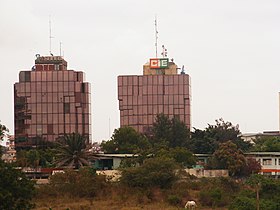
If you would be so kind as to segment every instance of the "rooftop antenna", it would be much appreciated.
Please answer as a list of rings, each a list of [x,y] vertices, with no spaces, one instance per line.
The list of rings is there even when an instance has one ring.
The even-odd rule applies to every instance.
[[[110,116],[109,118],[109,131],[108,129],[109,133],[108,131],[109,135],[109,139],[110,137],[111,131],[110,133],[111,129],[110,122]]]
[[[163,44],[162,46],[162,51],[161,56],[162,54],[163,58],[167,57],[167,50]]]
[[[52,43],[51,39],[55,37],[52,37],[51,32],[51,16],[49,16],[49,52],[51,56],[53,56],[52,51]]]
[[[157,23],[157,16],[155,16],[155,45],[156,55],[156,59],[158,57],[157,54],[157,50],[158,40],[158,36]]]
[[[179,74],[185,74],[184,64],[181,69],[181,73]]]
[[[62,46],[62,42],[60,42],[60,56],[62,56],[61,52]]]

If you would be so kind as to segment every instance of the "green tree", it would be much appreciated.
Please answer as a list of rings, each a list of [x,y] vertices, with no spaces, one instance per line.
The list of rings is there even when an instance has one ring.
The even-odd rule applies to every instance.
[[[134,128],[130,127],[121,127],[123,128],[115,129],[110,141],[102,142],[101,146],[103,150],[107,153],[124,153],[133,154],[138,153],[142,150],[146,150],[150,148],[150,146],[149,142],[145,136],[137,132]]]
[[[190,131],[187,127],[185,123],[179,120],[179,118],[175,117],[171,120],[172,124],[172,137],[169,141],[169,146],[174,148],[177,147],[186,147],[190,139]]]
[[[171,158],[172,158],[178,163],[185,167],[190,167],[196,164],[196,158],[190,151],[185,148],[181,147],[177,147],[175,148],[171,148],[168,150],[163,150],[158,154],[155,155],[160,156],[165,156]]]
[[[10,164],[2,163],[4,162],[0,161],[0,209],[5,210],[15,209],[16,210],[26,210],[30,209],[34,206],[31,201],[33,197],[35,192],[34,183],[25,176],[22,172],[18,170],[13,168]]]
[[[162,113],[157,115],[154,124],[153,122],[152,133],[153,140],[152,138],[152,143],[161,143],[168,145],[168,143],[172,137],[172,124],[171,120],[167,116]]]
[[[278,137],[260,137],[254,140],[254,145],[252,149],[253,151],[264,152],[279,152],[280,150],[280,138]]]
[[[242,152],[238,149],[236,145],[230,141],[226,141],[228,142],[222,143],[220,144],[218,149],[214,152],[213,156],[209,161],[208,166],[219,169],[227,169],[229,170],[229,174],[233,176],[239,174],[246,163],[245,157]]]
[[[33,167],[35,168],[39,166],[44,167],[53,167],[54,163],[55,152],[54,149],[48,148],[46,149],[41,149],[21,150],[17,151],[16,165],[22,167]]]
[[[210,125],[209,123],[207,129],[206,127],[206,132],[208,132],[208,135],[212,137],[221,143],[225,142],[229,140],[230,140],[234,141],[238,139],[239,134],[241,134],[238,125],[234,126],[231,122],[226,122],[221,118],[217,120],[215,120],[216,124],[214,125]]]
[[[91,155],[91,153],[87,151],[86,139],[85,137],[77,133],[71,133],[73,134],[66,135],[61,138],[58,142],[57,147],[55,150],[56,154],[56,163],[57,167],[65,166],[69,168],[73,168],[77,169],[81,167],[81,166],[90,165],[89,159]]]
[[[32,167],[33,168],[37,168],[39,166],[40,156],[39,152],[36,150],[29,150],[26,155],[27,159],[28,166]]]
[[[54,166],[55,150],[50,148],[46,148],[48,149],[39,149],[38,151],[40,155],[40,160],[39,165],[43,167],[52,167]]]
[[[174,148],[177,147],[185,147],[188,145],[190,138],[190,132],[185,123],[180,121],[179,119],[175,117],[171,119],[169,119],[167,115],[162,114],[158,114],[152,128],[151,141],[151,143],[155,146],[158,144],[162,146],[166,146]]]
[[[28,166],[27,153],[29,151],[23,150],[19,150],[18,152],[17,150],[16,157],[16,165],[20,167],[26,167]]]
[[[224,143],[229,140],[236,144],[242,151],[248,151],[251,147],[252,145],[248,142],[246,142],[241,139],[239,127],[238,125],[234,126],[231,122],[226,122],[221,118],[217,120],[216,119],[216,124],[212,125],[208,124],[208,126],[205,130],[204,132],[195,130],[195,131],[192,135],[192,140],[190,145],[192,146],[192,151],[197,151],[202,152],[206,151],[206,153],[213,153],[218,147],[219,143]]]
[[[187,146],[193,153],[198,154],[212,154],[218,146],[218,142],[212,137],[210,137],[206,131],[194,128],[194,132],[191,133],[191,139],[188,145]]]
[[[129,187],[136,187],[145,188],[156,187],[167,188],[171,186],[177,179],[176,170],[174,169],[178,169],[178,166],[174,160],[174,159],[166,157],[155,157],[153,158],[146,159],[142,165],[137,167],[128,168],[122,169],[122,175],[120,179],[121,183]]]

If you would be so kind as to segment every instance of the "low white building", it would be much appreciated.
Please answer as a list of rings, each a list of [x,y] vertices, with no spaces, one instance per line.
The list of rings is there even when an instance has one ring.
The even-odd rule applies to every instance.
[[[267,175],[276,176],[280,175],[280,152],[251,152],[249,153],[245,153],[245,155],[246,157],[255,159],[261,164],[262,168],[260,173],[264,175]]]

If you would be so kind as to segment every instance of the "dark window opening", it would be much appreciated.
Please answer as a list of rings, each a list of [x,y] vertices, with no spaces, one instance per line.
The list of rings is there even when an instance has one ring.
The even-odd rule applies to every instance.
[[[50,134],[54,134],[53,129],[53,124],[48,124],[47,127],[47,133]]]
[[[26,82],[30,82],[31,80],[31,72],[27,71],[29,72],[24,72],[24,81]]]
[[[64,112],[65,114],[69,114],[70,112],[70,103],[64,103]]]

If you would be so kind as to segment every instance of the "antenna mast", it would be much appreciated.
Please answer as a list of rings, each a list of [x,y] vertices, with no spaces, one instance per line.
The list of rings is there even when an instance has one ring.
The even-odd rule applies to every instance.
[[[158,40],[158,36],[157,23],[157,16],[155,16],[155,46],[156,50],[155,48],[156,52],[156,59],[158,57],[157,54],[158,54],[157,50]]]
[[[51,32],[51,16],[49,16],[49,51],[50,55],[54,55],[52,53],[52,44],[51,39],[55,37],[52,37]]]
[[[62,56],[61,52],[62,46],[62,42],[60,42],[60,56]]]

